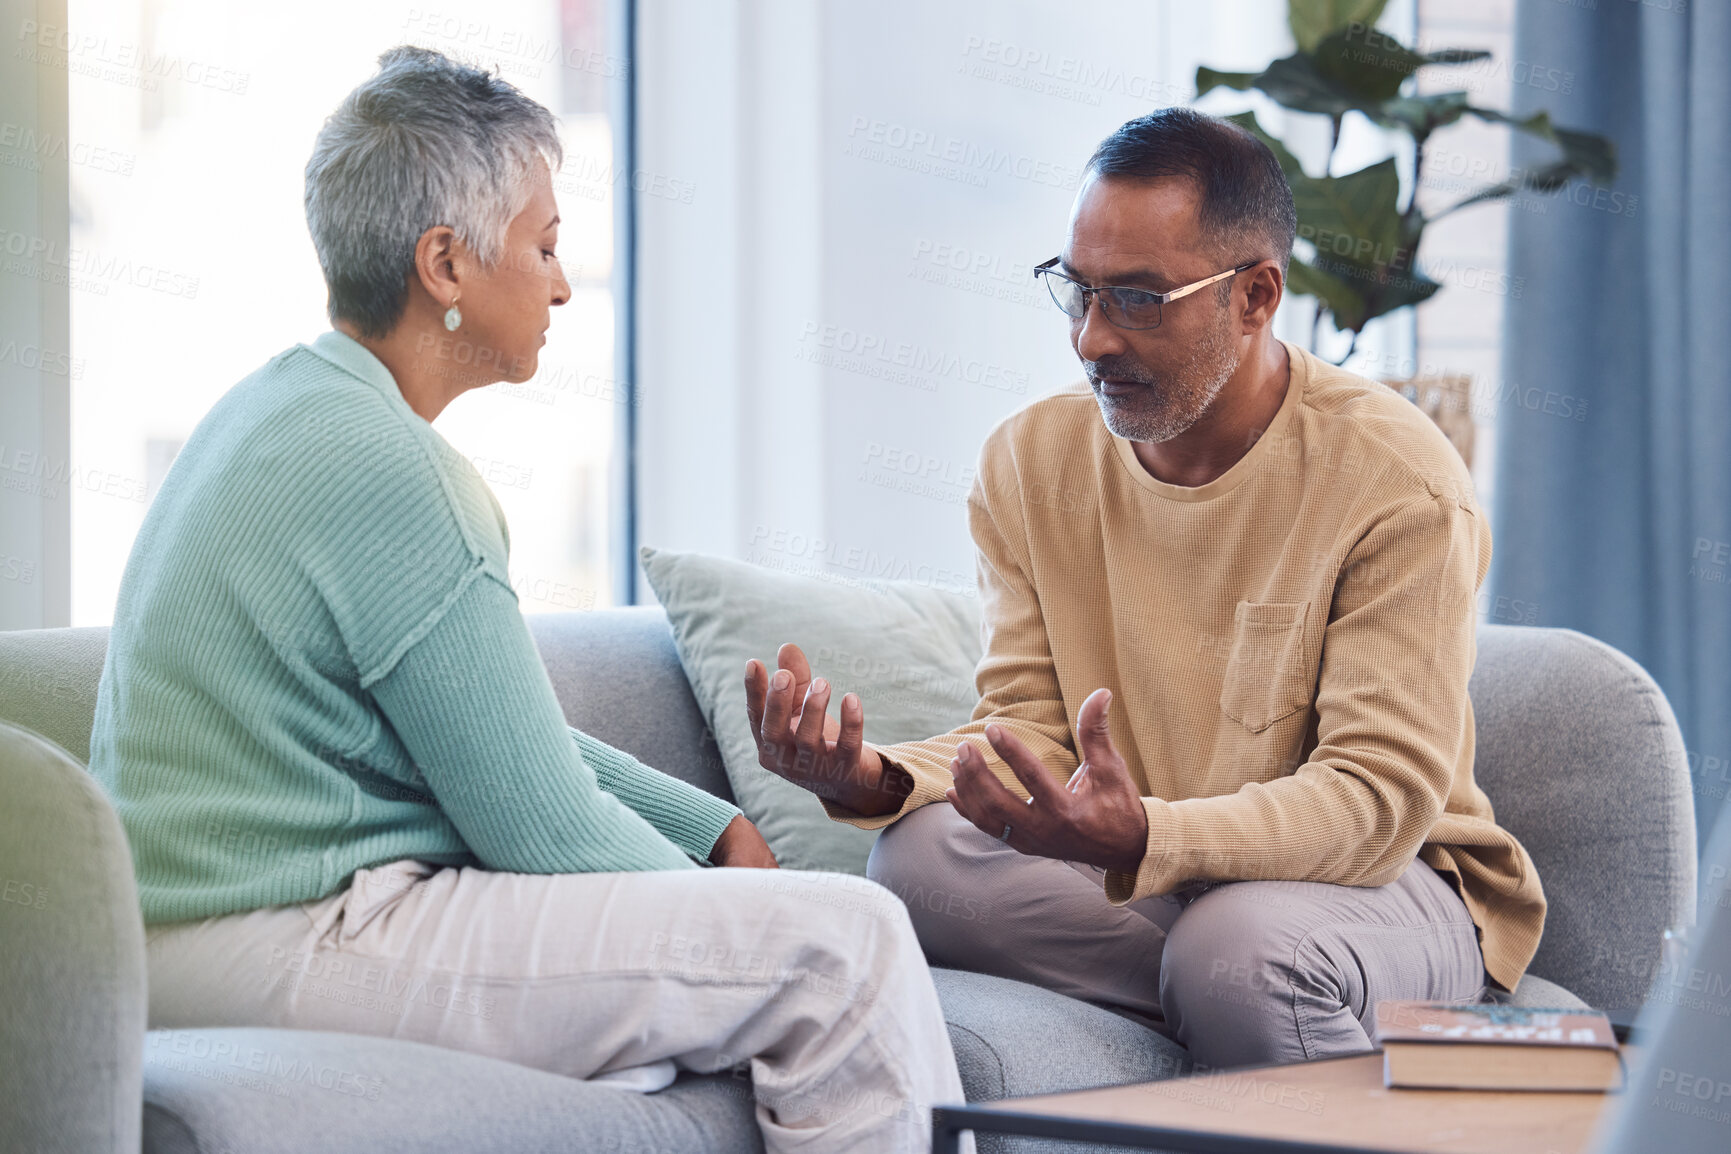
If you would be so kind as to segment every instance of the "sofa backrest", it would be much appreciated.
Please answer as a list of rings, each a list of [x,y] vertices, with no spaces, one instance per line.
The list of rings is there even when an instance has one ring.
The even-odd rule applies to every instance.
[[[0,720],[27,728],[53,741],[87,765],[89,760],[89,745],[98,686],[106,653],[109,630],[106,626],[0,632]]]
[[[645,763],[731,802],[735,800],[715,741],[682,669],[666,614],[657,606],[578,613],[536,614],[526,618],[569,724],[639,758]]]
[[[526,619],[569,724],[637,756],[643,762],[730,801],[734,800],[717,747],[686,681],[664,611],[654,607],[530,615]],[[9,721],[45,736],[88,765],[90,734],[109,631],[107,626],[0,632],[0,721]]]
[[[1476,774],[1502,822],[1532,854],[1550,903],[1546,932],[1532,970],[1599,1006],[1638,1006],[1658,962],[1664,928],[1692,920],[1696,856],[1692,801],[1680,730],[1660,689],[1634,661],[1599,641],[1569,630],[1482,624],[1478,634],[1479,655],[1470,686],[1477,725]],[[733,801],[715,743],[685,679],[664,613],[657,607],[528,616],[530,628],[569,723],[701,788]],[[88,737],[108,630],[89,628],[0,633],[0,717],[39,731],[87,762]]]
[[[70,753],[34,733],[0,722],[0,974],[6,985],[0,1000],[0,1084],[7,1100],[0,1110],[0,1149],[138,1152],[141,1139],[142,1059],[147,1010],[145,946],[130,852],[121,824],[95,780]]]
[[[1642,1004],[1659,962],[1665,928],[1693,922],[1697,855],[1692,795],[1681,732],[1663,692],[1636,662],[1603,642],[1572,630],[1484,624],[1478,630],[1478,657],[1470,684],[1476,727],[1475,777],[1492,801],[1499,823],[1520,841],[1534,861],[1549,904],[1544,935],[1531,969],[1598,1007],[1629,1008]]]

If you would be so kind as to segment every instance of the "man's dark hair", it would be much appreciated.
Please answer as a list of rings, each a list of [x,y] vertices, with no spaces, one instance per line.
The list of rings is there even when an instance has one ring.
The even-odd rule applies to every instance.
[[[1296,214],[1291,190],[1272,151],[1252,134],[1234,124],[1185,107],[1171,107],[1128,121],[1099,144],[1085,169],[1105,178],[1150,181],[1177,177],[1191,180],[1201,192],[1200,223],[1206,237],[1217,238],[1229,262],[1240,263],[1253,259],[1278,260],[1284,276],[1296,231]]]

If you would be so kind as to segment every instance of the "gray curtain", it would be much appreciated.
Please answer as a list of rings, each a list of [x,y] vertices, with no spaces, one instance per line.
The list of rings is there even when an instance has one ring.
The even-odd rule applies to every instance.
[[[1621,173],[1609,191],[1578,182],[1552,197],[1522,199],[1510,211],[1510,278],[1524,278],[1523,293],[1508,303],[1494,493],[1491,594],[1538,605],[1538,624],[1575,628],[1631,654],[1657,679],[1674,708],[1687,741],[1702,843],[1731,787],[1731,4],[1723,0],[1519,0],[1514,57],[1535,75],[1569,77],[1569,94],[1516,84],[1516,111],[1549,110],[1557,124],[1603,133],[1616,141]],[[1514,164],[1541,162],[1549,150],[1516,141]]]

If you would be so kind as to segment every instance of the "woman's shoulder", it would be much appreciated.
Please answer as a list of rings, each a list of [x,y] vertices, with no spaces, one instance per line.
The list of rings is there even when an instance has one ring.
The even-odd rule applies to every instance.
[[[322,479],[333,473],[349,476],[357,485],[369,478],[434,484],[448,466],[439,453],[437,434],[400,400],[388,397],[378,383],[363,379],[322,358],[303,343],[282,351],[232,387],[207,414],[188,441],[188,449],[201,440],[234,463],[261,469],[277,484],[301,476]]]
[[[414,444],[413,430],[374,384],[357,378],[319,357],[302,343],[277,353],[226,391],[200,421],[186,443],[189,448],[196,442],[257,453],[303,451],[310,446],[338,452],[400,452]]]
[[[323,358],[303,344],[278,353],[231,388],[201,420],[176,460],[178,488],[238,509],[269,502],[277,531],[294,537],[296,526],[328,539],[406,529],[425,536],[455,536],[472,556],[494,554],[492,538],[498,531],[490,502],[473,490],[484,485],[472,464],[397,398],[386,397],[380,383],[362,379]]]

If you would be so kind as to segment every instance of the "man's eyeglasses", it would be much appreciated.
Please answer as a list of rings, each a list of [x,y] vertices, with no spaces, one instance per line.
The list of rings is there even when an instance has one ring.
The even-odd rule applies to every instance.
[[[1034,275],[1043,278],[1055,303],[1064,313],[1077,320],[1085,316],[1089,295],[1097,298],[1105,318],[1116,327],[1133,330],[1153,329],[1160,325],[1163,305],[1233,276],[1261,262],[1254,261],[1163,293],[1134,287],[1118,286],[1087,287],[1057,271],[1055,267],[1061,258],[1055,257],[1033,269]]]

